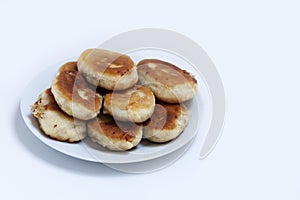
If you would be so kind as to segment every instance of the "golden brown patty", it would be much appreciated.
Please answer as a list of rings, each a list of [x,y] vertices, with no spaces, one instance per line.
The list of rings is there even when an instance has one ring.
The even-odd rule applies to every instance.
[[[130,122],[118,122],[114,121],[112,117],[107,115],[100,114],[96,119],[91,120],[88,124],[88,134],[93,141],[98,143],[103,146],[111,150],[118,151],[125,151],[130,149],[138,145],[142,138],[142,126],[140,126]]]
[[[86,78],[93,85],[102,87],[109,90],[121,90],[129,88],[133,86],[138,80],[138,76],[135,64],[129,56],[125,55],[115,52],[106,50],[98,49],[87,49],[79,56],[78,61],[78,69]]]
[[[145,121],[150,118],[154,110],[155,104],[155,99],[154,95],[150,89],[146,87],[140,86],[136,86],[130,89],[122,91],[117,91],[110,93],[106,94],[104,98],[104,111],[103,109],[104,114],[109,114],[113,116],[115,120],[127,121],[131,121],[136,123],[140,123]]]
[[[64,141],[73,142],[79,141],[86,136],[86,125],[84,121],[78,120],[66,114],[60,109],[55,100],[51,92],[50,88],[44,91],[39,97],[35,104],[31,106],[32,113],[39,123],[41,129],[44,133],[50,137],[60,141]]]
[[[68,62],[61,67],[58,72],[52,84],[51,90],[54,96],[56,101],[62,110],[68,114],[79,119],[86,120],[96,117],[99,112],[102,105],[102,97],[97,93],[90,88],[85,80],[82,76],[77,70],[76,62]]]
[[[197,91],[197,82],[195,78],[191,74],[186,71],[181,69],[174,65],[170,63],[156,59],[145,59],[140,61],[137,66],[140,84],[148,86],[152,90],[156,97],[162,101],[169,103],[178,103],[183,102],[189,100],[194,97]]]
[[[189,112],[187,108],[182,104],[168,104],[163,103],[159,104],[156,104],[154,112],[150,119],[145,123],[144,130],[144,137],[151,141],[160,143],[169,141],[177,137],[184,129],[187,125],[189,120]]]

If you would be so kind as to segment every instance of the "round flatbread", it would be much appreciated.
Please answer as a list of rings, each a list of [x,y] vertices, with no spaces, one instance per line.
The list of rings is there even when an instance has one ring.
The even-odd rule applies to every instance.
[[[133,148],[138,145],[142,138],[143,130],[142,126],[129,122],[115,122],[111,116],[107,115],[100,114],[97,118],[90,121],[87,126],[88,128],[88,134],[92,141],[96,142],[102,146],[111,150],[116,151],[124,151],[129,150]]]
[[[86,137],[87,133],[86,125],[85,121],[78,120],[64,113],[57,104],[51,92],[50,88],[49,88],[39,95],[38,99],[35,103],[31,108],[32,113],[39,123],[41,130],[48,136],[52,138],[60,141],[75,142],[79,141]]]
[[[155,96],[149,88],[141,86],[136,86],[130,89],[121,91],[116,91],[106,94],[104,98],[104,108],[103,110],[104,114],[108,114],[113,116],[115,120],[127,121],[131,121],[136,123],[140,123],[145,121],[150,118],[153,113],[155,105]]]
[[[82,120],[88,120],[96,117],[99,113],[102,106],[102,96],[88,86],[88,84],[79,72],[78,73],[76,62],[68,62],[61,67],[58,72],[53,82],[52,83],[51,90],[57,103],[61,109],[69,115]]]
[[[182,104],[170,104],[162,103],[160,104],[156,104],[154,112],[152,116],[145,124],[143,130],[144,137],[150,141],[160,143],[167,142],[179,136],[183,131],[187,125],[190,117],[188,109]]]
[[[127,89],[135,85],[138,80],[138,76],[136,67],[133,61],[129,56],[115,52],[106,50],[98,49],[88,49],[81,53],[78,59],[78,68],[80,72],[84,75],[88,82],[96,86],[102,87],[109,90],[122,90]]]
[[[140,84],[149,87],[153,92],[158,99],[165,102],[170,103],[180,103],[192,99],[195,95],[197,91],[197,82],[195,78],[188,72],[170,63],[156,59],[145,59],[140,61],[137,66]]]

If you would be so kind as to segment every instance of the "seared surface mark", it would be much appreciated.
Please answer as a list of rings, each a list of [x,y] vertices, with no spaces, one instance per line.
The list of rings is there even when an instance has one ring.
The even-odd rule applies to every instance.
[[[136,111],[140,109],[147,109],[151,108],[154,104],[155,103],[155,99],[154,95],[150,89],[146,87],[141,86],[137,86],[135,91],[131,94],[128,107],[129,107],[130,110]]]
[[[121,91],[117,91],[110,93],[106,94],[105,99],[105,104],[109,107],[113,106],[114,105],[118,107],[123,110],[127,110],[130,109],[134,111],[141,109],[147,109],[151,107],[154,103],[155,100],[152,92],[149,88],[141,86],[134,86],[136,87],[127,90]]]
[[[138,132],[140,128],[139,126],[133,123],[129,122],[115,122],[112,117],[105,115],[100,114],[97,119],[95,119],[89,123],[89,126],[93,129],[98,131],[98,132],[103,134],[112,139],[127,141],[131,142],[135,139]]]
[[[186,83],[187,81],[193,84],[197,84],[197,80],[188,72],[179,68],[176,66],[170,63],[156,59],[144,59],[137,64],[138,70],[138,72],[141,72],[153,78],[155,81],[167,86],[172,87],[175,85],[182,84]]]
[[[86,49],[81,55],[81,57],[79,61],[81,65],[88,66],[96,73],[104,74],[109,75],[119,75],[121,76],[132,70],[134,66],[134,63],[130,57],[122,54],[106,50],[98,49]]]
[[[62,111],[56,102],[50,88],[47,88],[44,92],[40,94],[37,101],[31,107],[31,111],[34,116],[38,120],[40,128],[44,134],[52,138],[60,141],[75,142],[79,141],[87,135],[86,130],[86,125],[84,121],[78,120],[68,115]]]
[[[154,112],[150,119],[146,122],[145,126],[146,126],[151,129],[161,130],[162,129],[168,130],[172,130],[176,128],[177,126],[176,120],[180,116],[184,109],[186,109],[183,105],[179,104],[166,104],[162,103],[160,104],[156,104]]]
[[[155,104],[155,97],[153,93],[149,88],[141,86],[136,86],[131,89],[109,93],[104,97],[104,106],[103,113],[112,115],[116,120],[125,121],[129,121],[137,123],[141,123],[145,121],[150,118],[154,110]]]
[[[43,115],[45,111],[49,110],[63,112],[57,104],[52,93],[50,88],[49,88],[45,90],[45,94],[49,97],[46,102],[42,99],[41,95],[38,99],[34,104],[34,105],[31,106],[31,110],[34,116],[39,119],[39,118],[43,118]],[[65,116],[71,119],[73,118],[67,115]]]
[[[78,103],[91,110],[95,110],[100,109],[102,101],[101,96],[91,89],[89,87],[87,83],[80,73],[78,72],[76,62],[68,62],[61,67],[56,78],[56,85],[58,89],[64,96],[67,99],[74,102],[74,103]]]

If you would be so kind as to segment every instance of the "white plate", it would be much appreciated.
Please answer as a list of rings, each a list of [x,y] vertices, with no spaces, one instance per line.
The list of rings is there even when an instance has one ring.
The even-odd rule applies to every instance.
[[[30,107],[36,100],[39,94],[51,85],[51,83],[58,69],[65,61],[51,66],[33,79],[25,89],[20,101],[21,113],[26,124],[33,134],[46,144],[51,147],[65,154],[84,160],[105,163],[129,163],[145,161],[164,156],[177,150],[187,144],[197,134],[204,138],[208,130],[212,116],[212,109],[211,98],[207,87],[201,76],[200,72],[181,57],[170,52],[158,49],[140,49],[138,50],[127,53],[136,63],[142,59],[147,58],[156,58],[171,62],[194,74],[198,82],[199,91],[193,100],[185,103],[191,114],[191,118],[188,125],[181,135],[172,141],[164,144],[156,144],[145,141],[141,142],[138,147],[132,150],[124,152],[115,152],[108,150],[93,142],[88,137],[82,142],[73,144],[56,141],[45,136],[39,128],[36,119],[31,115]]]

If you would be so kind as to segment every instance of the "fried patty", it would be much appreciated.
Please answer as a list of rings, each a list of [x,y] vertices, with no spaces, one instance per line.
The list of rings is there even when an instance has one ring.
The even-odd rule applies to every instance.
[[[69,115],[77,118],[82,120],[86,120],[94,118],[99,114],[102,104],[102,96],[97,93],[88,86],[88,84],[82,76],[78,71],[76,62],[68,62],[63,65],[59,70],[53,82],[52,83],[51,90],[53,94],[56,101],[61,109]]]
[[[78,120],[64,113],[57,104],[51,92],[50,88],[49,88],[39,95],[38,99],[31,108],[32,113],[39,123],[41,130],[48,136],[54,139],[61,141],[74,142],[82,140],[86,135],[86,125],[85,121]]]
[[[124,151],[129,150],[138,145],[142,138],[143,132],[142,126],[129,122],[125,122],[115,121],[111,116],[107,115],[100,114],[98,117],[88,122],[88,134],[92,141],[96,142],[102,146],[114,151]]]
[[[115,52],[106,50],[98,49],[88,49],[81,53],[78,59],[78,67],[79,71],[83,74],[90,83],[96,86],[102,87],[109,90],[122,90],[127,89],[135,85],[138,80],[138,76],[136,67],[133,61],[129,56]]]
[[[130,89],[122,91],[116,91],[106,94],[104,98],[104,111],[103,109],[104,114],[108,114],[112,115],[115,119],[123,121],[131,121],[136,123],[140,123],[145,121],[150,118],[154,110],[155,104],[155,96],[149,88],[141,86],[136,86]]]
[[[155,59],[144,59],[138,63],[137,67],[139,78],[140,83],[150,88],[158,99],[165,102],[170,103],[180,103],[189,100],[193,98],[197,91],[197,82],[195,78],[188,72],[179,68],[173,64],[161,60]]]
[[[145,123],[143,130],[144,137],[150,141],[160,143],[166,142],[172,140],[180,135],[183,131],[187,125],[190,117],[188,109],[182,104],[173,104],[159,103],[161,104],[156,104],[154,112],[150,119]]]

